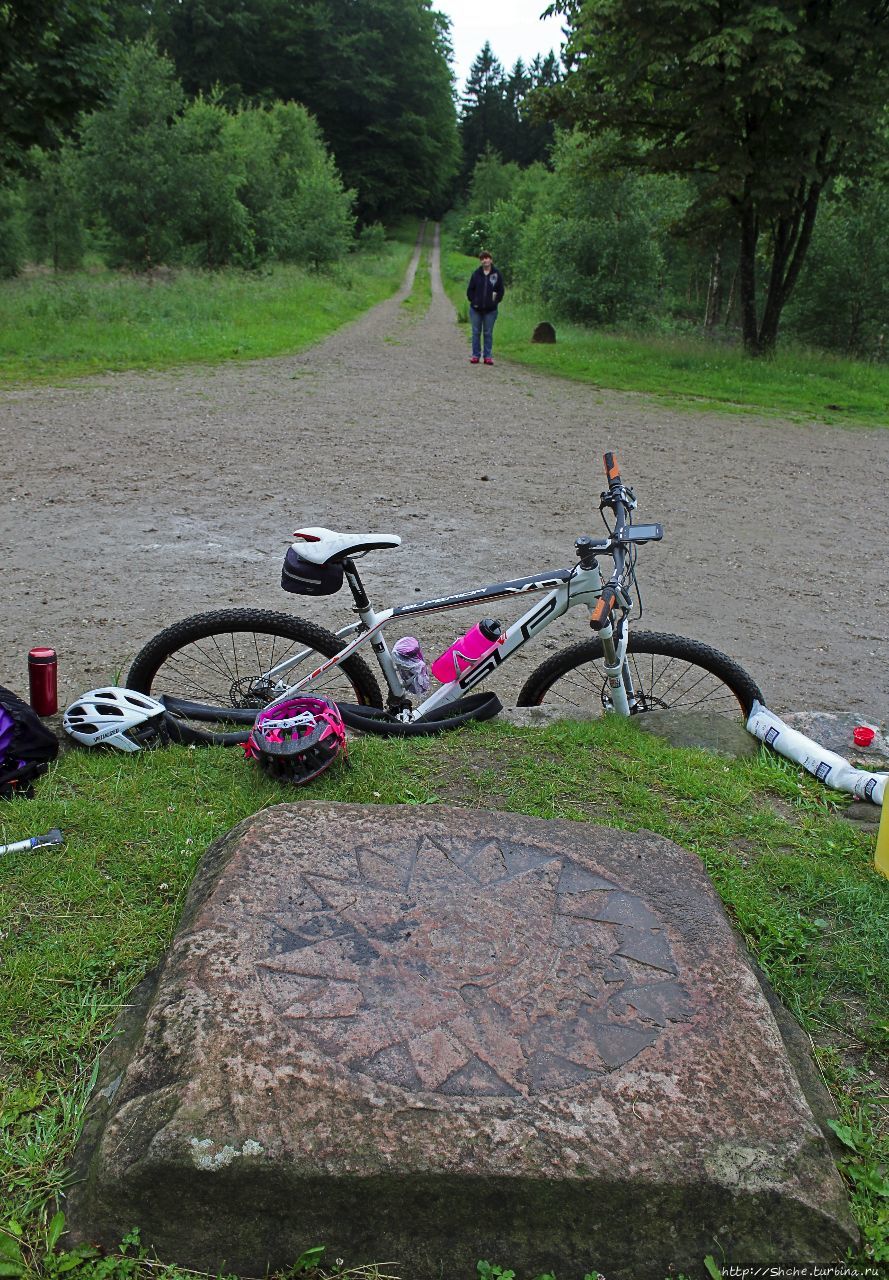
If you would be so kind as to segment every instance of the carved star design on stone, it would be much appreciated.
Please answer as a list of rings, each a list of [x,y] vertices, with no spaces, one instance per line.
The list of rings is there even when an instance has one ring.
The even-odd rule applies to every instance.
[[[406,1089],[467,1096],[530,1095],[576,1086],[623,1066],[656,1040],[666,1021],[687,1021],[686,1001],[664,928],[638,895],[625,892],[612,881],[542,849],[500,841],[456,842],[425,837],[393,853],[368,848],[306,866],[292,912],[266,918],[270,956],[258,969],[262,992],[300,1041],[348,1068]]]

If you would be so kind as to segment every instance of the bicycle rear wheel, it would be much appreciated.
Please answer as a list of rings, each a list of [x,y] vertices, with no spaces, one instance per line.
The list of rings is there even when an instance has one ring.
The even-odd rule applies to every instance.
[[[334,634],[301,618],[266,610],[231,609],[195,615],[169,627],[150,640],[136,656],[127,677],[127,687],[163,699],[171,714],[171,734],[182,742],[232,745],[246,741],[257,711],[345,646]],[[339,667],[333,668],[313,683],[311,692],[339,701],[383,707],[379,684],[364,659],[354,654]],[[299,657],[299,662],[282,675],[271,679],[267,674],[272,667],[288,658]]]
[[[746,671],[720,651],[693,640],[669,634],[638,632],[629,635],[627,659],[641,712],[672,708],[686,710],[717,711],[746,722],[754,699],[764,701],[759,688]],[[601,640],[595,637],[553,655],[530,675],[517,698],[520,706],[546,705],[563,710],[566,718],[588,718],[602,715],[611,708]]]

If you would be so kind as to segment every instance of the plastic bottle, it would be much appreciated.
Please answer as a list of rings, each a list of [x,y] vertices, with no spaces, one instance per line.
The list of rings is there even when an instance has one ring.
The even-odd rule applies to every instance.
[[[31,649],[28,654],[29,696],[31,706],[38,715],[43,717],[55,714],[58,710],[57,677],[57,655],[55,649],[39,646]]]
[[[396,670],[407,693],[418,694],[425,693],[429,687],[429,671],[418,640],[412,636],[404,636],[395,643],[392,649],[392,656]]]
[[[757,701],[754,701],[746,726],[748,731],[778,753],[796,762],[826,785],[838,790],[850,792],[860,799],[881,805],[889,788],[889,773],[882,772],[876,773],[854,767],[848,760],[829,750],[791,727]]]
[[[493,650],[503,635],[502,626],[496,619],[484,618],[440,655],[431,665],[431,672],[436,679],[443,683],[447,683],[455,679],[465,670]]]

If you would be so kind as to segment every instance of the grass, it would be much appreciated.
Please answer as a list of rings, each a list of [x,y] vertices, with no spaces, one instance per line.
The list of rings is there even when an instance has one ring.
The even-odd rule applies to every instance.
[[[380,253],[356,253],[325,273],[280,264],[257,272],[176,270],[150,277],[103,270],[68,274],[30,276],[0,283],[0,330],[3,334],[0,387],[56,383],[91,374],[128,369],[163,369],[190,363],[246,360],[296,352],[318,341],[394,292],[404,275],[416,237],[416,220],[401,224]]]
[[[401,303],[401,308],[415,318],[421,317],[429,307],[432,295],[430,269],[432,224],[427,222],[424,229],[422,247],[410,294]]]
[[[874,840],[837,816],[837,798],[787,762],[767,755],[745,763],[671,747],[617,718],[594,724],[560,724],[529,732],[494,723],[436,739],[397,743],[365,738],[353,744],[350,767],[333,771],[305,793],[281,791],[234,751],[173,749],[131,757],[71,750],[40,783],[34,800],[7,803],[0,812],[0,844],[57,826],[65,832],[65,847],[0,858],[3,981],[0,992],[0,1275],[56,1276],[47,1240],[97,1058],[124,1000],[169,945],[189,882],[206,846],[247,815],[285,798],[395,804],[452,803],[659,832],[700,855],[731,917],[781,996],[813,1040],[817,1062],[838,1107],[837,1131],[847,1150],[844,1172],[865,1243],[859,1263],[889,1262],[889,1131],[886,1093],[889,884],[872,869]],[[118,1260],[89,1261],[89,1276],[185,1276],[179,1268],[161,1272],[132,1236]],[[314,1255],[294,1275],[338,1275]],[[19,1270],[2,1270],[13,1255]]]
[[[785,761],[728,762],[705,753],[674,750],[618,719],[594,725],[558,725],[531,733],[495,723],[428,742],[356,742],[352,767],[323,778],[305,798],[376,803],[453,803],[659,832],[700,855],[731,917],[784,1001],[812,1037],[817,1063],[837,1105],[836,1131],[848,1154],[842,1166],[864,1242],[860,1265],[889,1263],[889,1128],[887,1102],[889,885],[872,870],[873,841],[837,817],[835,799]],[[101,1280],[183,1279],[194,1272],[160,1265],[131,1233],[114,1257],[53,1253],[65,1224],[55,1211],[101,1048],[129,994],[168,947],[195,867],[206,846],[251,812],[295,795],[281,792],[232,751],[171,749],[134,758],[70,751],[38,786],[36,798],[0,808],[0,844],[58,825],[66,832],[66,846],[0,859],[0,1275],[50,1279],[69,1272]],[[278,354],[308,345],[397,288],[414,242],[412,226],[378,258],[357,258],[323,280],[285,267],[261,276],[180,274],[162,283],[105,274],[0,286],[0,315],[7,358],[0,370],[0,385],[56,381],[106,369],[152,367]],[[559,326],[556,347],[534,347],[526,340],[540,316],[510,294],[497,325],[498,352],[560,374],[623,390],[652,392],[672,404],[885,426],[879,369],[790,358],[757,364],[699,345],[635,340]],[[325,1261],[319,1245],[298,1259],[286,1275],[384,1280],[374,1265],[346,1272]],[[459,304],[473,260],[451,253],[443,261],[447,287]],[[410,315],[429,304],[428,245],[424,247],[412,294],[403,304]],[[481,1280],[511,1276],[501,1265],[478,1264]],[[826,412],[818,404],[826,395],[847,407]]]
[[[382,254],[357,253],[326,273],[280,265],[258,272],[180,270],[144,277],[104,270],[58,275],[34,275],[0,283],[0,389],[63,382],[86,375],[129,369],[163,369],[189,364],[254,359],[299,351],[316,342],[394,292],[403,277],[416,237],[417,221],[409,219],[395,229]],[[619,334],[558,322],[556,345],[531,344],[530,336],[539,320],[552,318],[511,290],[497,322],[497,354],[554,374],[609,389],[643,393],[680,410],[745,413],[849,426],[889,426],[889,369],[782,346],[775,360],[752,361],[735,349],[691,339]],[[450,249],[441,254],[445,289],[465,316],[465,284],[476,260]],[[430,301],[429,245],[425,243],[411,295],[401,304],[409,314],[421,314]]]
[[[739,349],[690,338],[622,334],[574,325],[555,319],[545,308],[525,302],[518,292],[508,292],[498,317],[496,331],[497,355],[547,372],[606,389],[643,393],[681,411],[713,411],[770,416],[805,422],[814,421],[835,425],[889,427],[889,366],[847,360],[783,344],[773,360],[750,360]],[[462,315],[466,312],[465,287],[476,260],[450,249],[442,254],[442,275],[446,290]],[[543,320],[554,322],[558,341],[553,345],[533,344],[530,340],[536,324]]]

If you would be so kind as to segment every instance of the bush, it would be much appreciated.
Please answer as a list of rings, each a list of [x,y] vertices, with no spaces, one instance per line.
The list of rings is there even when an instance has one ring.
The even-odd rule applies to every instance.
[[[801,278],[784,318],[786,331],[816,345],[856,357],[885,359],[889,324],[889,252],[885,232],[889,214],[889,191],[883,184],[875,183],[848,192],[825,204],[820,213]]]
[[[66,143],[58,152],[47,152],[38,147],[32,148],[28,154],[29,178],[25,185],[24,198],[27,233],[30,250],[36,261],[49,262],[55,270],[74,270],[82,265],[85,250],[84,201],[79,156],[70,143]]]
[[[490,217],[474,214],[468,217],[459,226],[456,234],[457,246],[462,253],[477,257],[483,249],[489,248],[490,234]]]
[[[503,201],[496,206],[490,216],[487,245],[499,269],[503,272],[507,283],[512,283],[516,275],[519,260],[524,218],[523,212],[517,203],[510,201]]]
[[[373,222],[362,227],[357,239],[355,247],[362,252],[377,254],[383,251],[387,239],[386,230],[381,222]]]
[[[12,278],[20,271],[25,259],[25,240],[23,224],[21,191],[18,184],[0,185],[0,278]]]
[[[534,164],[510,176],[510,197],[500,200],[487,212],[473,211],[457,231],[460,251],[476,256],[483,249],[490,251],[510,285],[514,282],[518,269],[523,228],[537,205],[543,200],[552,176],[543,164]],[[515,165],[501,167],[511,172]]]
[[[524,284],[555,313],[582,323],[604,325],[644,321],[658,302],[663,264],[661,245],[665,229],[665,216],[661,211],[661,191],[656,179],[643,179],[621,171],[603,175],[589,141],[576,134],[561,137],[554,153],[554,173],[531,184],[525,200],[535,210],[516,236],[514,215],[505,209],[501,220],[509,252],[516,257],[514,270]]]
[[[213,268],[228,265],[250,266],[255,258],[254,238],[249,213],[237,194],[247,178],[227,129],[228,112],[218,103],[198,97],[185,110],[174,126],[176,149],[179,154],[182,177],[179,217],[181,237],[187,259],[195,265]]]
[[[244,181],[238,195],[249,213],[257,258],[276,258],[304,265],[326,264],[341,258],[350,248],[354,232],[353,193],[345,191],[335,165],[327,152],[315,121],[299,103],[276,103],[268,109],[242,110],[229,119],[229,131],[233,147],[244,170]]]
[[[599,187],[595,193],[595,209],[569,217],[547,212],[531,220],[522,239],[522,275],[531,281],[539,298],[568,319],[590,324],[607,325],[644,319],[656,302],[658,281],[662,260],[659,246],[643,210],[622,200],[617,192]]]

